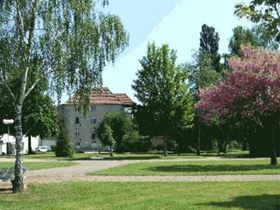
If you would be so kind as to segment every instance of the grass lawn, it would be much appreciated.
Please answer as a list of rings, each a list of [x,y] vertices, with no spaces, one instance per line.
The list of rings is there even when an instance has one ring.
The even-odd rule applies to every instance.
[[[85,209],[90,210],[100,209],[104,210],[109,209],[131,209],[135,210],[158,209],[174,210],[181,209],[225,210],[232,209],[279,209],[280,201],[279,189],[280,187],[280,182],[270,181],[266,182],[227,182],[182,183],[99,183],[89,182],[53,184],[41,185],[36,185],[29,187],[25,193],[19,194],[6,194],[4,193],[0,195],[0,210],[32,210],[36,209],[45,210],[54,210]]]
[[[45,159],[66,160],[84,160],[89,159],[93,157],[101,158],[107,160],[136,160],[157,159],[185,159],[200,158],[217,156],[217,152],[215,151],[209,151],[207,152],[201,152],[201,156],[196,156],[196,154],[194,153],[183,153],[179,156],[176,154],[172,153],[165,157],[160,152],[138,153],[114,153],[114,156],[112,157],[109,156],[109,153],[105,152],[100,153],[102,154],[96,153],[74,153],[74,154],[73,158],[69,158],[57,157],[55,156],[54,152],[39,153],[30,155],[24,155],[24,159]],[[224,157],[247,157],[248,155],[248,151],[233,150],[226,153]],[[2,157],[8,157],[6,156],[0,156],[0,161]],[[14,159],[14,156],[9,157]]]
[[[24,166],[27,167],[28,170],[32,170],[45,169],[59,167],[65,167],[74,165],[77,163],[69,162],[24,162]],[[14,163],[12,162],[1,162],[0,160],[0,168],[5,168],[14,167]]]
[[[24,155],[23,159],[41,159],[45,160],[46,159],[63,160],[73,160],[77,159],[78,160],[89,159],[94,155],[91,153],[74,153],[74,156],[72,158],[64,157],[56,157],[54,152],[46,152],[44,153],[39,153],[28,155]]]
[[[269,159],[255,159],[251,160],[221,160],[213,161],[215,160],[201,161],[176,161],[155,162],[137,163],[116,167],[92,173],[92,175],[156,175],[218,175],[224,175],[229,174],[233,175],[238,174],[280,174],[280,166],[269,166],[270,162]]]

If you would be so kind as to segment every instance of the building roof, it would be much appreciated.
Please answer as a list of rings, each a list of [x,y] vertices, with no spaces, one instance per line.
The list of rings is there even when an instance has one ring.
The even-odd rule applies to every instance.
[[[90,97],[90,104],[93,105],[117,105],[132,106],[134,103],[125,93],[117,94],[112,93],[108,88],[102,88],[100,89],[96,89],[92,90]],[[74,97],[70,97],[69,100],[64,103],[65,105],[69,105],[74,104],[78,102],[78,97],[76,96],[72,96]]]

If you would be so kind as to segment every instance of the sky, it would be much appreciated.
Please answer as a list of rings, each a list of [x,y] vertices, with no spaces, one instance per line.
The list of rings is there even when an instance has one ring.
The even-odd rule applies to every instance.
[[[170,48],[177,50],[177,64],[190,62],[194,53],[199,47],[199,41],[201,26],[204,24],[215,27],[220,37],[220,52],[224,53],[228,52],[228,46],[229,40],[232,35],[232,29],[238,25],[250,27],[250,23],[244,19],[240,19],[234,15],[234,7],[237,3],[244,2],[248,4],[249,0],[110,0],[110,5],[106,8],[106,12],[119,16],[124,26],[130,37],[129,45],[119,57],[114,64],[108,64],[103,73],[103,86],[108,88],[115,93],[125,93],[129,96],[136,102],[138,101],[134,96],[134,92],[131,87],[136,77],[136,72],[141,68],[139,61],[146,53],[148,43],[154,41],[158,47],[164,43],[169,44]]]

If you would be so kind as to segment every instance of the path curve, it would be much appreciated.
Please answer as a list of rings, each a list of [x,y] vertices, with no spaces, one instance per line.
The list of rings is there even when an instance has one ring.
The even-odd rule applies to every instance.
[[[207,181],[211,182],[222,181],[255,181],[276,180],[280,180],[280,174],[272,175],[210,175],[188,176],[92,176],[87,174],[90,173],[108,168],[115,167],[132,163],[145,162],[164,161],[183,161],[179,159],[174,160],[130,160],[112,161],[98,160],[76,161],[77,165],[72,166],[68,167],[47,169],[30,171],[27,174],[27,183],[48,183],[55,182],[78,181],[85,181],[108,182],[203,182]],[[187,161],[201,161],[201,159],[191,159]]]

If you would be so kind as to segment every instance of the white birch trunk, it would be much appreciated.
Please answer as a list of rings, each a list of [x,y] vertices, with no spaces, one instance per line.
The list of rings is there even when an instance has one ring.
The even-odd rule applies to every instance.
[[[22,156],[23,152],[22,143],[22,104],[17,104],[15,110],[15,120],[16,140],[16,151],[15,170],[15,178],[12,182],[13,188],[13,192],[20,192],[24,191],[25,185],[24,187],[23,172],[23,161]]]

